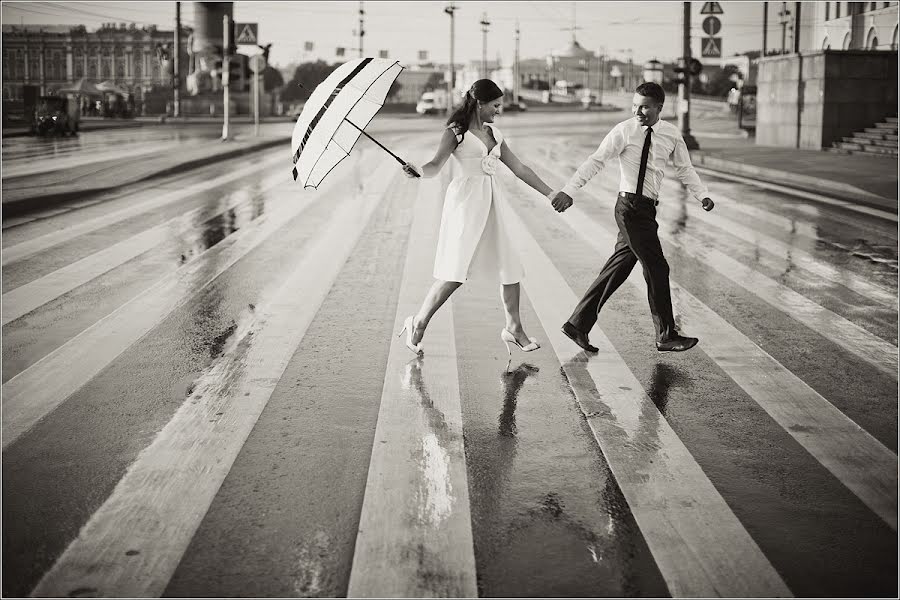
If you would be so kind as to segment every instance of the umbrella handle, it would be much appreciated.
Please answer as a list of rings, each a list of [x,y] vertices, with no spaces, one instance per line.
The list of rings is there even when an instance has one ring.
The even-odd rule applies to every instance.
[[[354,123],[345,118],[343,119],[353,126],[363,134],[375,143],[381,148],[387,152],[394,158],[402,165],[406,166],[408,163],[399,157],[387,148],[377,140],[366,132],[361,128]],[[413,168],[412,172],[416,178],[421,176]]]

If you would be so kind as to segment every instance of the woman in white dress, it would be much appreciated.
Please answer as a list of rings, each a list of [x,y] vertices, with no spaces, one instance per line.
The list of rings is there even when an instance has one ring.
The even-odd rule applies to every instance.
[[[402,167],[407,177],[435,177],[451,155],[457,160],[458,173],[448,186],[443,209],[433,274],[436,279],[417,314],[406,318],[401,334],[406,331],[406,346],[417,355],[422,353],[421,341],[432,316],[471,275],[489,272],[500,279],[506,322],[500,336],[510,353],[510,343],[528,353],[541,347],[536,339],[528,337],[522,325],[519,313],[520,283],[524,273],[506,224],[507,206],[499,185],[493,177],[499,162],[503,162],[517,177],[546,197],[554,192],[530,168],[521,163],[508,147],[500,130],[492,125],[495,116],[501,112],[503,92],[492,80],[483,79],[474,83],[466,94],[465,101],[450,117],[434,158],[420,167],[407,163]]]

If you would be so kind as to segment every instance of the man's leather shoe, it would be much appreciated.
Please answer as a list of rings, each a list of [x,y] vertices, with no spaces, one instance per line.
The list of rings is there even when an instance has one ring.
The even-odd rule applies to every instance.
[[[598,352],[598,348],[590,344],[587,334],[584,333],[578,330],[568,322],[565,322],[561,328],[562,332],[580,347],[586,351],[594,353]]]
[[[696,345],[700,339],[696,338],[683,336],[676,334],[669,339],[661,342],[656,342],[657,349],[661,352],[679,352],[688,350]]]

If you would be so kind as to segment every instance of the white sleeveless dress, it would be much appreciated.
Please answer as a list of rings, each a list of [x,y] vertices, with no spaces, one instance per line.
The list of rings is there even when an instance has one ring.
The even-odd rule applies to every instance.
[[[481,140],[468,132],[461,137],[457,129],[450,125],[459,142],[452,155],[455,159],[456,173],[447,190],[443,208],[433,274],[436,279],[448,281],[466,282],[468,278],[492,276],[499,279],[501,284],[518,283],[524,277],[524,271],[506,226],[506,216],[509,210],[500,187],[492,175],[500,163],[502,132],[488,123],[497,145],[489,152]]]

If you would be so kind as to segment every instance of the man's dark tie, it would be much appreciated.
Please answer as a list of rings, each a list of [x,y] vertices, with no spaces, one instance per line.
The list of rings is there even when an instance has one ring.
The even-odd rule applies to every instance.
[[[648,127],[642,151],[636,189],[635,194],[639,196],[642,195],[648,159],[651,142],[652,127]]]

